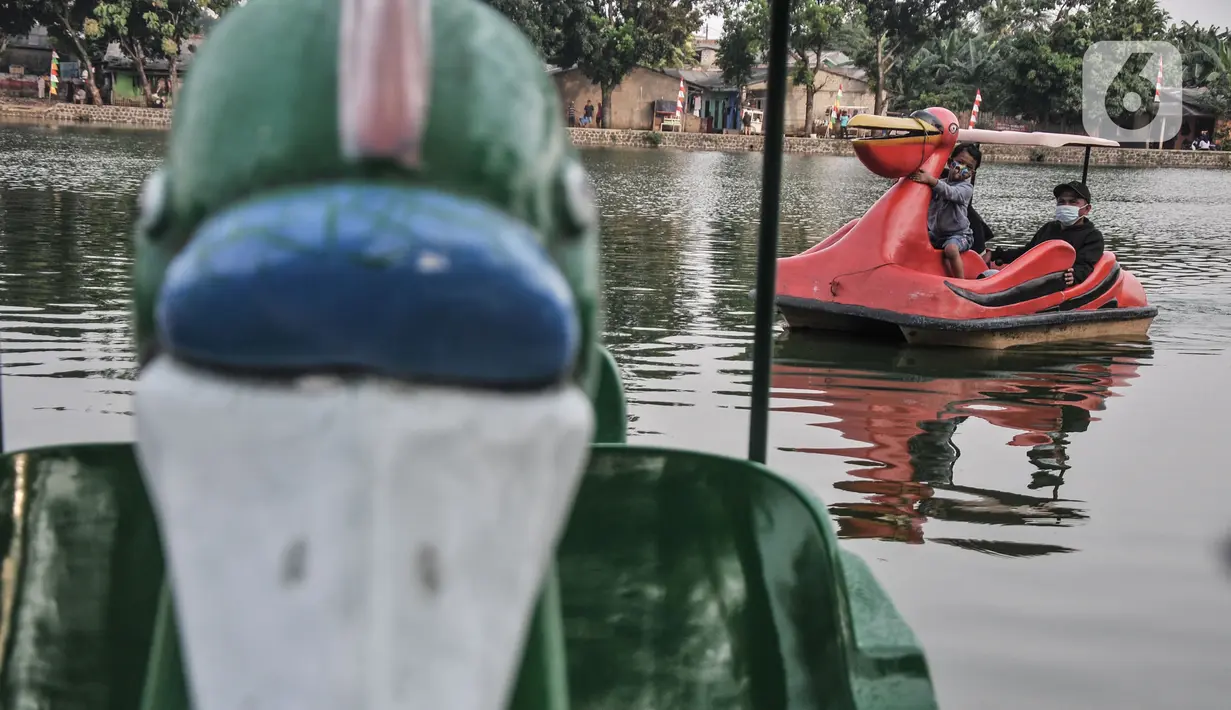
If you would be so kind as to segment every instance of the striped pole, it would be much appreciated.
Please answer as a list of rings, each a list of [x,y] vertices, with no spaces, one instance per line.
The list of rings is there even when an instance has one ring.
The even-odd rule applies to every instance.
[[[53,49],[50,77],[50,95],[54,96],[58,94],[57,90],[59,81],[58,77],[59,73],[59,59],[58,54]]]
[[[840,81],[835,97],[829,128],[831,129],[840,126],[840,121],[839,114],[842,97],[842,90],[843,86]],[[811,127],[809,127],[809,132],[811,131]]]
[[[972,129],[975,127],[981,104],[981,90],[977,89],[975,99],[970,116],[968,128]]]
[[[682,121],[685,106],[686,96],[686,88],[684,79],[681,77],[677,98],[677,102],[676,117]]]

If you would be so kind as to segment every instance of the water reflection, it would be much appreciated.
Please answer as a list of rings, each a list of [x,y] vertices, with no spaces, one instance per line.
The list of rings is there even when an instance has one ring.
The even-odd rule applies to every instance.
[[[1066,528],[1089,518],[1082,502],[1064,498],[1061,490],[1072,464],[1068,451],[1072,435],[1086,431],[1110,398],[1122,393],[1153,353],[1148,345],[1067,346],[1005,351],[974,351],[922,348],[794,334],[780,342],[773,383],[776,410],[816,416],[811,425],[839,433],[853,445],[840,447],[793,448],[789,450],[844,458],[850,478],[834,484],[838,489],[863,496],[860,502],[831,505],[841,537],[891,540],[919,544],[925,541],[924,524],[928,519],[1001,526],[1047,525]],[[1026,493],[991,490],[973,481],[955,482],[954,469],[962,453],[954,438],[963,423],[974,418],[1010,432],[1006,445],[1021,448],[1032,469]],[[1032,556],[1072,550],[1063,546],[972,539],[934,538],[930,541],[1006,556]]]

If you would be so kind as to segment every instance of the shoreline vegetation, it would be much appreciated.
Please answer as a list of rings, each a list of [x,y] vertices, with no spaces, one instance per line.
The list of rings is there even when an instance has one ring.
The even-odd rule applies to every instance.
[[[172,110],[128,107],[0,101],[0,122],[49,126],[80,126],[158,130],[169,130]],[[584,148],[666,149],[720,152],[761,152],[763,137],[754,135],[687,133],[587,128],[569,128],[573,145]],[[1231,152],[1118,148],[1114,149],[1094,149],[1091,156],[1091,165],[1126,167],[1220,168],[1231,169]],[[1022,146],[984,145],[985,162],[1081,165],[1084,149],[1073,147],[1051,149]],[[815,155],[854,156],[850,140],[836,139],[786,137],[784,152]]]

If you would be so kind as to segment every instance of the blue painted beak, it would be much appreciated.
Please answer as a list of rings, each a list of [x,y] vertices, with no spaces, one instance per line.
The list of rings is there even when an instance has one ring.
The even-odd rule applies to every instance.
[[[193,364],[224,369],[266,373],[359,372],[410,380],[481,386],[544,386],[567,378],[578,355],[580,330],[571,289],[528,225],[477,201],[423,189],[373,184],[344,184],[278,194],[235,206],[203,223],[168,269],[157,304],[156,316],[162,350]]]

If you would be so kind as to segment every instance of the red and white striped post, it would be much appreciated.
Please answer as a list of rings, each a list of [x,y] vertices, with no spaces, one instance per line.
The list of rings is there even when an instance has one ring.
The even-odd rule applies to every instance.
[[[981,101],[981,90],[977,89],[975,99],[970,116],[968,129],[974,129],[980,109]]]
[[[683,119],[686,97],[686,88],[684,79],[681,77],[677,98],[676,118],[680,121],[679,127],[676,129],[682,132],[683,130]]]

